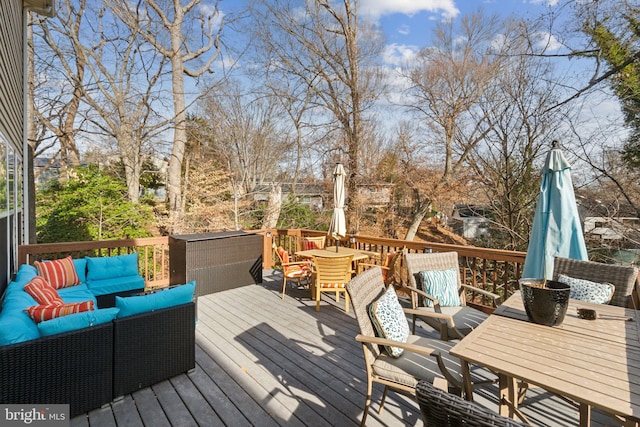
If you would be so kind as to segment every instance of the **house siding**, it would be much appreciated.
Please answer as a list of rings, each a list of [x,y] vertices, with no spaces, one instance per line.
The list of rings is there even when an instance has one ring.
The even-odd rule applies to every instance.
[[[1,0],[0,15],[0,177],[4,193],[1,198],[0,215],[0,296],[3,292],[16,267],[17,247],[20,242],[23,218],[22,185],[22,174],[23,106],[23,0]]]

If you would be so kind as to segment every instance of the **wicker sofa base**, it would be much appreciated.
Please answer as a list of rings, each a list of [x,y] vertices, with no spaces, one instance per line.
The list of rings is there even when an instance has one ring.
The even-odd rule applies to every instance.
[[[0,348],[0,402],[22,404],[69,404],[71,417],[104,405],[112,400],[113,344],[113,323],[107,323],[92,327],[6,346]]]
[[[114,320],[114,350],[113,393],[114,399],[133,392],[195,368],[195,303],[186,304]]]
[[[0,347],[0,402],[10,404],[69,404],[71,418],[107,404],[116,398],[190,370],[195,367],[195,302],[186,304],[113,320],[104,324],[60,334]]]

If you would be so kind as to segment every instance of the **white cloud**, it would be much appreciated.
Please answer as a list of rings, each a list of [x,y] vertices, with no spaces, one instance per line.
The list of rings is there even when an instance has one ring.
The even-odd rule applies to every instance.
[[[553,7],[559,4],[559,0],[530,0],[529,3],[536,5],[543,5],[549,7]]]
[[[553,35],[547,32],[539,32],[535,34],[538,40],[535,44],[536,47],[548,52],[553,51],[559,50],[565,46]]]
[[[453,19],[460,13],[459,9],[456,7],[453,0],[362,0],[360,7],[360,11],[375,17],[397,13],[405,14],[410,16],[422,12],[440,13],[444,19]]]
[[[404,66],[413,60],[419,50],[417,46],[398,44],[394,43],[389,45],[385,46],[383,53],[383,60],[385,64],[395,66]]]
[[[397,32],[402,35],[406,35],[405,36],[410,34],[410,28],[409,26],[405,24],[406,25],[402,25],[398,28]]]

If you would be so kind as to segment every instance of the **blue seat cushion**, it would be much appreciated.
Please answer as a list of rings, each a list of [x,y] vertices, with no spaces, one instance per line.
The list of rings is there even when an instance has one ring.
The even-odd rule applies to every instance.
[[[126,297],[122,297],[116,296],[115,306],[121,310],[118,314],[118,318],[124,317],[169,307],[188,303],[192,301],[195,289],[195,280],[186,284],[157,291],[146,295]]]
[[[139,275],[138,268],[138,256],[136,252],[132,254],[102,257],[85,257],[87,264],[87,281],[103,280],[113,278]]]
[[[136,274],[131,276],[124,276],[95,280],[87,279],[86,283],[90,291],[96,296],[109,294],[133,290],[139,289],[143,289],[145,285],[144,279],[140,276]]]
[[[41,322],[36,326],[42,336],[54,335],[97,325],[111,321],[116,317],[119,310],[116,308],[107,308],[103,309],[95,310],[68,315]]]
[[[94,301],[94,306],[97,306],[97,301],[94,294],[91,292],[86,284],[81,284],[75,286],[59,289],[58,293],[63,300],[67,304],[73,303],[84,302],[90,300]]]
[[[38,304],[30,295],[24,291],[24,287],[29,281],[25,275],[20,282],[11,282],[7,288],[0,317],[0,345],[7,345],[38,338],[40,336],[36,324],[23,309]]]

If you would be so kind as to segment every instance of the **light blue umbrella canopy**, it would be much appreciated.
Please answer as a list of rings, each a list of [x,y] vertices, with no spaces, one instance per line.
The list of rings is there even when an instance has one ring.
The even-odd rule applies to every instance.
[[[588,260],[588,256],[574,193],[570,170],[570,165],[555,142],[553,147],[548,154],[543,168],[541,172],[542,178],[539,197],[535,211],[534,220],[524,265],[522,277],[552,279],[553,271],[554,257],[558,256],[580,260]]]
[[[334,208],[331,220],[327,234],[333,237],[336,241],[336,252],[338,249],[338,241],[346,236],[346,221],[344,212],[345,194],[345,185],[346,173],[342,164],[341,163],[337,163],[333,173],[334,179]]]

